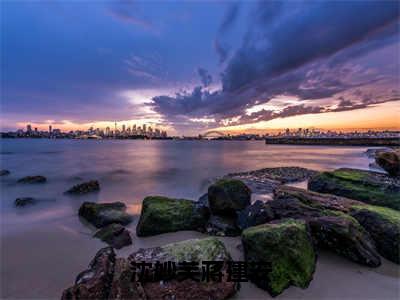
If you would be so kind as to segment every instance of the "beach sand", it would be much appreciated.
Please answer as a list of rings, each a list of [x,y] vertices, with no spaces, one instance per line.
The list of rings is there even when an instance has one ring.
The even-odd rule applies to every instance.
[[[90,237],[90,228],[82,226],[77,216],[71,216],[66,219],[55,221],[47,227],[29,228],[23,233],[4,236],[2,240],[1,251],[1,298],[22,298],[59,299],[64,289],[72,285],[77,274],[85,269],[97,251],[106,245],[99,240]],[[316,270],[313,280],[308,288],[304,290],[294,287],[290,287],[275,299],[398,299],[400,295],[399,266],[384,259],[381,267],[374,269],[359,265],[351,262],[330,252],[320,252]],[[119,256],[126,256],[140,248],[157,246],[186,239],[206,237],[206,235],[196,232],[184,231],[186,232],[171,233],[145,238],[139,238],[133,235],[133,245],[117,251]],[[234,299],[273,299],[267,292],[258,288],[251,283],[243,283],[240,290]],[[235,260],[242,260],[243,256],[238,247],[241,238],[220,237],[223,241]],[[127,227],[134,233],[138,217]]]

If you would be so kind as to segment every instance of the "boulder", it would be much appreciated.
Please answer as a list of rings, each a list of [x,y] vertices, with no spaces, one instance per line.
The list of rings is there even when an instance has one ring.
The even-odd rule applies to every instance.
[[[205,300],[214,299],[227,299],[234,295],[237,291],[237,283],[226,281],[227,262],[232,259],[222,242],[215,238],[206,238],[204,239],[194,239],[154,248],[141,249],[137,252],[130,255],[128,259],[134,265],[135,262],[158,262],[163,263],[170,262],[174,263],[185,262],[183,261],[199,263],[206,261],[216,261],[221,262],[222,266],[221,270],[223,278],[220,282],[214,281],[204,282],[204,280],[197,281],[186,278],[179,278],[173,277],[168,280],[161,280],[157,279],[149,280],[143,283],[144,290],[148,299],[201,299]],[[177,265],[177,271],[181,270],[178,264]]]
[[[98,230],[94,235],[94,237],[98,238],[105,242],[111,246],[117,249],[119,249],[125,246],[131,245],[132,244],[132,240],[129,231],[124,227],[120,224],[112,223]]]
[[[400,212],[388,208],[369,205],[365,206],[354,206],[351,211],[351,215],[367,230],[374,240],[378,251],[382,256],[391,261],[400,264]]]
[[[323,210],[327,209],[347,213],[349,212],[351,207],[355,205],[363,205],[362,202],[330,194],[319,193],[295,187],[283,185],[274,190],[274,199],[290,198],[291,197],[295,198],[300,201],[304,204],[309,206],[315,208]]]
[[[248,206],[242,211],[238,212],[237,219],[237,226],[242,230],[243,230],[249,227],[258,225],[266,223],[274,219],[274,215],[272,210],[270,206],[259,200],[254,203]]]
[[[309,181],[308,186],[310,190],[322,193],[326,193],[361,201],[369,204],[388,207],[398,210],[400,210],[400,179],[393,178],[381,173],[352,169],[339,169],[331,172],[324,172],[314,177]]]
[[[34,175],[36,176],[27,176],[22,178],[18,180],[18,183],[27,183],[31,184],[38,183],[45,183],[47,181],[46,177],[38,175]]]
[[[274,219],[283,219],[287,218],[298,219],[303,219],[307,220],[311,218],[320,217],[331,213],[329,210],[325,210],[317,207],[313,207],[305,204],[295,197],[290,196],[288,197],[284,197],[278,198],[268,202],[267,204],[270,208],[273,213]]]
[[[99,203],[101,204],[90,202],[84,202],[81,206],[79,210],[79,216],[80,216],[93,225],[98,228],[114,223],[125,225],[132,221],[132,217],[126,211],[126,206],[123,202],[103,203]]]
[[[306,288],[312,279],[316,263],[316,254],[314,250],[312,241],[307,229],[305,221],[299,220],[288,219],[277,223],[271,223],[256,226],[245,229],[242,234],[242,242],[246,261],[250,264],[256,264],[263,262],[264,266],[262,272],[250,271],[249,277],[257,286],[268,291],[273,296],[280,294],[288,287],[292,285],[302,288]]]
[[[63,292],[62,297],[63,300],[72,299],[108,299],[109,291],[113,277],[115,261],[115,254],[112,247],[107,247],[99,250],[94,258],[89,265],[88,269],[80,273],[77,277],[74,285]]]
[[[17,198],[14,203],[16,207],[23,207],[23,206],[35,204],[38,201],[34,198],[30,197],[20,197],[22,198]]]
[[[0,172],[0,176],[5,176],[10,174],[10,171],[5,169],[1,169]]]
[[[150,196],[143,199],[141,214],[136,230],[137,236],[149,236],[158,234],[183,230],[192,230],[205,231],[205,225],[209,216],[207,207],[197,205],[196,202],[185,199],[175,199],[159,196]]]
[[[220,179],[208,188],[208,198],[210,209],[213,214],[220,215],[227,215],[236,216],[236,212],[243,209],[250,204],[251,196],[251,191],[242,181],[234,179]]]
[[[375,158],[376,163],[390,175],[393,176],[399,176],[400,174],[400,151],[386,151],[384,152],[378,152]]]
[[[343,214],[343,216],[328,216],[316,218],[309,221],[309,225],[313,239],[315,240],[317,245],[323,248],[326,248],[343,256],[355,262],[372,267],[378,267],[381,263],[379,255],[375,247],[375,243],[370,236],[355,219],[347,215]]]
[[[206,226],[206,232],[209,234],[219,236],[238,236],[241,234],[241,230],[237,227],[236,222],[236,218],[229,216],[221,216],[211,215]]]
[[[69,194],[73,194],[75,195],[80,194],[84,194],[92,192],[96,192],[100,190],[100,186],[98,181],[96,180],[92,180],[90,181],[75,185],[65,192],[65,193]]]

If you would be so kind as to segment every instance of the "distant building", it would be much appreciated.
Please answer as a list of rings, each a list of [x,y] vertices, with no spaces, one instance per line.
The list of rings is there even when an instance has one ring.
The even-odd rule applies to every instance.
[[[49,125],[49,132],[51,135],[52,131],[52,125]]]
[[[32,132],[32,128],[30,124],[28,124],[27,127],[27,131],[28,133]]]

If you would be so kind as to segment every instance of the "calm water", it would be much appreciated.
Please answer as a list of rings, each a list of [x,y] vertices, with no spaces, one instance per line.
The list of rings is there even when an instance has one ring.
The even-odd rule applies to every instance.
[[[21,140],[4,139],[1,145],[1,168],[11,170],[11,175],[1,178],[1,194],[2,234],[24,229],[32,223],[43,223],[53,219],[75,214],[81,202],[86,200],[102,202],[113,201],[122,201],[129,205],[130,211],[138,213],[141,201],[146,195],[157,194],[196,199],[205,191],[211,178],[231,172],[278,166],[301,166],[321,170],[331,169],[344,166],[349,167],[368,168],[369,161],[365,154],[365,148],[266,145],[261,141],[248,142],[216,141],[123,141],[113,140],[109,141],[47,140]],[[98,179],[102,190],[94,195],[78,197],[67,197],[62,193],[76,183],[91,179]],[[47,184],[29,185],[15,184],[17,179],[29,175],[42,175],[48,178]],[[31,207],[15,208],[13,203],[16,198],[31,196],[46,200],[39,204]]]
[[[1,202],[1,281],[0,298],[59,298],[64,288],[72,284],[76,275],[85,268],[98,249],[106,245],[92,236],[93,231],[79,220],[77,212],[82,201],[124,201],[131,212],[137,215],[140,211],[140,203],[145,196],[155,194],[196,199],[206,191],[210,179],[227,173],[276,166],[301,166],[319,170],[326,170],[342,167],[368,168],[370,161],[365,154],[365,147],[267,146],[261,141],[249,142],[195,141],[128,141],[28,140],[17,140],[7,139],[1,141],[1,168],[11,170],[11,175],[0,178]],[[119,255],[129,254],[141,247],[150,247],[204,235],[194,232],[181,232],[146,238],[133,237],[133,245],[119,250]],[[76,183],[91,179],[99,179],[101,191],[95,194],[77,197],[64,196],[63,192]],[[373,291],[394,293],[397,279],[376,273],[368,275],[380,286],[373,286]],[[48,183],[35,185],[16,184],[17,179],[29,175],[42,175],[47,177]],[[45,201],[36,205],[19,208],[14,207],[14,200],[18,197],[34,196]],[[307,290],[306,297],[326,292],[326,286],[330,286],[331,278],[325,283],[323,275],[317,275],[321,278],[315,282],[315,287]],[[322,259],[319,271],[323,273],[341,263],[342,269],[352,271],[346,260],[327,264]],[[237,249],[239,238],[222,238],[234,257],[241,258]],[[238,297],[246,299],[250,296],[246,290],[259,293],[263,297],[270,297],[264,292],[249,285],[245,285]],[[292,298],[304,292],[292,287],[287,293]],[[128,227],[134,234],[137,218]],[[343,280],[343,286],[338,290],[345,291],[347,280]],[[360,284],[364,285],[364,278],[360,278]],[[338,274],[338,281],[344,276]],[[348,290],[351,294],[353,289],[349,286]]]

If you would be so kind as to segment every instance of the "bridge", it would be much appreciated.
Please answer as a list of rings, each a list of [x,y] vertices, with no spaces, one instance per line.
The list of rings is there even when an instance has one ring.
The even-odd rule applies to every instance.
[[[208,131],[200,136],[204,137],[203,138],[209,139],[220,138],[218,137],[223,137],[226,135],[223,132],[214,130],[210,130],[212,131]]]

